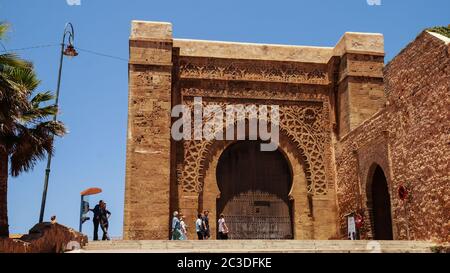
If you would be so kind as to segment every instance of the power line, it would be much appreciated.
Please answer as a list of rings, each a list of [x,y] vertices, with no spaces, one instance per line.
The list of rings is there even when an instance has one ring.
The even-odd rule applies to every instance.
[[[89,53],[91,54],[100,56],[114,59],[122,61],[128,62],[128,59],[123,58],[121,57],[110,55],[103,53],[98,52],[86,49],[78,48],[80,47],[75,47],[77,50]]]
[[[58,44],[48,44],[46,45],[40,45],[27,47],[11,49],[6,49],[3,45],[3,50],[0,50],[0,52],[6,53],[11,52],[28,50],[33,49],[46,48],[60,45]],[[128,59],[103,53],[90,50],[77,47],[75,47],[77,50],[91,54],[103,57],[110,58],[126,62],[128,62]]]
[[[6,49],[3,45],[3,50],[0,51],[1,52],[8,52],[21,51],[25,50],[41,48],[44,48],[56,46],[59,44],[48,44],[46,45],[39,45],[35,46],[27,47],[12,49]]]

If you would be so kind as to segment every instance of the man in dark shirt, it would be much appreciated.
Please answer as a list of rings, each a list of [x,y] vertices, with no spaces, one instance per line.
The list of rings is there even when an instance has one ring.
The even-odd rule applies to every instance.
[[[209,239],[210,235],[209,223],[209,219],[208,214],[209,216],[209,211],[207,210],[205,210],[203,215],[204,215],[202,219],[204,231],[204,239]]]
[[[93,240],[96,241],[98,240],[98,229],[100,221],[100,207],[103,206],[103,200],[100,200],[98,204],[93,208],[95,209],[90,209],[94,214],[93,219],[94,227],[94,231]]]

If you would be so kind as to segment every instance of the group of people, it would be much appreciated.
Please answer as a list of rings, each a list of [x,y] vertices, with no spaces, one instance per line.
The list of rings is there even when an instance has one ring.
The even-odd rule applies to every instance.
[[[200,213],[197,215],[197,219],[195,222],[196,231],[198,238],[198,240],[206,240],[210,238],[209,218],[209,211],[206,210],[202,213],[204,214]]]
[[[102,240],[110,240],[108,233],[109,222],[109,218],[111,214],[107,209],[106,207],[106,203],[102,200],[100,200],[98,204],[93,208],[95,209],[91,209],[89,210],[93,212],[94,233],[93,240],[96,241],[98,240],[98,227],[100,226],[103,232]]]
[[[172,230],[171,235],[172,233],[171,239],[174,240],[187,240],[187,226],[184,221],[185,219],[183,215],[178,213],[176,210],[173,214],[172,225]]]
[[[171,227],[171,240],[188,240],[187,231],[187,226],[185,222],[185,217],[181,214],[176,211],[173,213],[173,217]],[[195,222],[195,229],[197,234],[198,240],[205,240],[209,239],[211,235],[210,231],[209,218],[209,211],[205,210],[203,213],[199,213]],[[218,239],[224,240],[228,239],[228,234],[229,230],[226,224],[224,214],[221,214],[218,221]]]

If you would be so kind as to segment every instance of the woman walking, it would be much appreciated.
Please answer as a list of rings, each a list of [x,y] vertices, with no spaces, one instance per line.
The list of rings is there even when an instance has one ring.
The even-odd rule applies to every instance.
[[[221,240],[227,240],[228,238],[228,234],[229,230],[227,226],[225,220],[223,212],[221,215],[220,213],[220,217],[218,221],[218,231],[219,231],[218,235],[218,239]]]
[[[180,223],[181,231],[180,229],[181,233],[180,240],[185,240],[189,239],[187,237],[187,226],[184,220],[185,220],[185,217],[182,215],[180,215]]]
[[[175,211],[173,214],[171,230],[172,232],[171,240],[181,240],[181,235],[182,237],[181,230],[181,226],[180,222],[179,215],[178,211]]]

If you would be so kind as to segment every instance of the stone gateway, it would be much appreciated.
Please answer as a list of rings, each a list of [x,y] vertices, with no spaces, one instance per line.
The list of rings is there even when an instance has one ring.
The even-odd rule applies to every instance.
[[[449,47],[445,37],[425,31],[385,68],[384,61],[384,40],[381,34],[346,32],[334,47],[291,46],[173,39],[171,23],[133,21],[130,35],[129,84],[129,99],[124,227],[124,240],[169,239],[171,211],[180,211],[186,218],[190,240],[196,238],[194,223],[199,211],[210,210],[211,239],[216,239],[218,214],[224,213],[230,228],[230,239],[346,239],[348,213],[360,213],[365,220],[360,236],[366,239],[423,239],[449,240],[449,149],[448,145],[449,107]],[[204,107],[213,105],[225,111],[228,105],[277,105],[279,112],[279,147],[273,151],[260,151],[261,137],[256,135],[245,139],[226,140],[172,139],[171,128],[176,119],[171,116],[172,107],[183,104],[194,115],[194,100],[198,96]],[[398,186],[406,183],[411,192],[411,198],[402,202],[396,194]],[[223,122],[223,131],[236,124]]]

